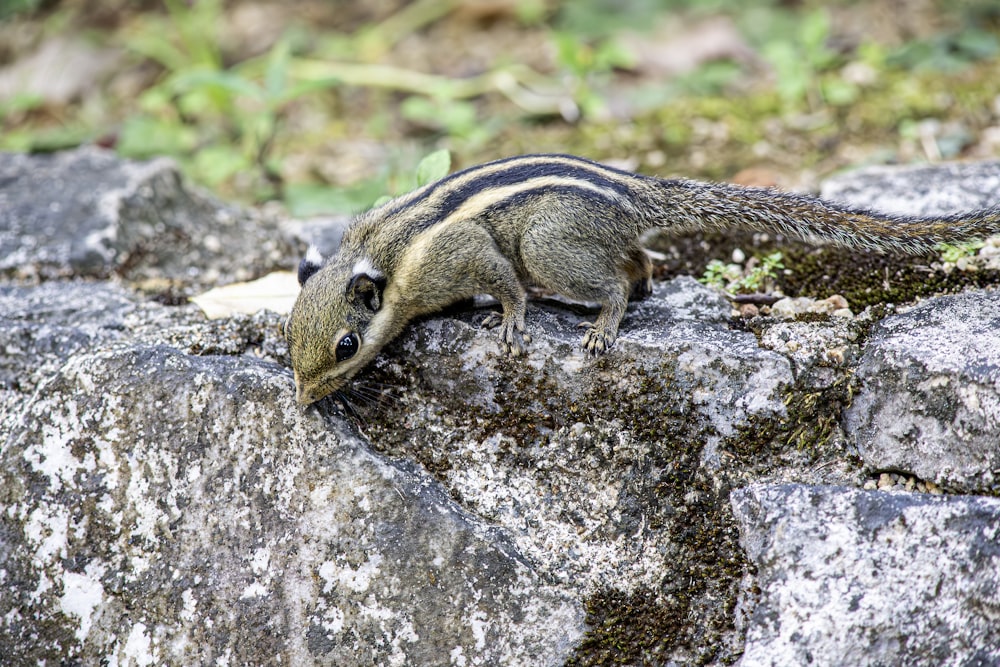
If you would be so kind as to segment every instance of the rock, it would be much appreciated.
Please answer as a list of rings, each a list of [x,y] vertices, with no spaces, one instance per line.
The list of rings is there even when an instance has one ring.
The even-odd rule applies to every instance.
[[[205,663],[536,665],[681,664],[752,664],[765,654],[826,659],[816,648],[846,637],[860,647],[871,636],[870,655],[923,664],[916,650],[965,652],[962,642],[989,641],[975,592],[989,600],[993,554],[977,536],[997,530],[992,500],[913,493],[993,489],[987,434],[1000,432],[988,409],[997,384],[993,353],[970,352],[970,340],[992,344],[997,306],[987,292],[941,298],[880,321],[884,308],[851,315],[840,298],[816,302],[823,310],[783,320],[767,315],[735,319],[724,296],[685,277],[657,283],[650,299],[631,305],[613,350],[596,361],[581,354],[577,322],[595,317],[596,307],[539,294],[528,305],[531,352],[515,361],[499,355],[494,333],[480,329],[483,301],[414,322],[345,393],[306,409],[295,406],[279,315],[268,312],[210,320],[180,296],[274,265],[294,268],[307,240],[333,251],[344,220],[280,221],[220,204],[186,188],[168,162],[132,163],[89,149],[54,156],[0,156],[0,250],[0,638],[14,663],[199,665]],[[852,623],[781,634],[827,612],[781,590],[785,574],[794,582],[813,576],[833,595],[866,585],[856,611],[881,634],[865,635]],[[946,565],[929,574],[947,593],[944,612],[916,599],[912,618],[900,620],[911,600],[900,581],[904,557]],[[955,439],[904,459],[905,438],[890,429],[920,417]],[[42,188],[43,174],[67,195],[54,213],[24,190]],[[825,548],[837,543],[860,563],[886,565],[890,588]],[[809,561],[812,542],[819,542],[815,575],[795,569]],[[966,553],[932,539],[939,524]],[[899,629],[923,633],[910,644],[892,639]],[[924,595],[931,578],[912,585]]]
[[[117,344],[99,352],[76,355],[36,393],[5,442],[0,469],[0,563],[5,594],[0,602],[0,640],[6,659],[16,664],[43,662],[167,664],[259,663],[264,660],[316,665],[381,664],[560,664],[583,633],[580,602],[540,577],[500,533],[458,509],[437,484],[410,466],[389,464],[373,453],[342,423],[295,407],[288,371],[271,363],[244,357],[194,357],[164,346]]]
[[[854,170],[829,178],[822,183],[821,197],[840,201],[856,206],[873,208],[890,213],[917,215],[944,215],[996,205],[1000,200],[1000,161],[983,161],[909,166],[875,166]]]
[[[816,299],[808,297],[784,297],[771,305],[771,314],[777,317],[785,319],[794,319],[802,314],[825,315],[848,318],[853,317],[853,313],[849,310],[846,299],[839,295],[834,295],[825,299]]]
[[[69,655],[85,663],[116,655],[121,663],[136,646],[159,664],[191,664],[225,656],[247,662],[263,654],[338,664],[371,649],[371,661],[433,663],[428,646],[443,647],[471,664],[561,664],[583,641],[583,602],[594,593],[612,610],[617,595],[668,625],[692,613],[707,622],[671,640],[695,655],[722,642],[739,650],[719,598],[735,599],[742,568],[732,519],[718,513],[726,494],[707,479],[668,488],[707,464],[720,467],[718,446],[754,416],[765,419],[784,411],[780,393],[791,377],[782,356],[757,348],[752,335],[728,330],[726,300],[689,279],[677,279],[631,312],[620,346],[629,353],[586,372],[575,316],[563,306],[543,305],[531,310],[539,348],[517,368],[495,353],[494,335],[475,326],[480,314],[467,312],[412,328],[381,363],[390,368],[404,359],[433,389],[406,397],[414,409],[434,405],[439,391],[460,396],[459,413],[518,421],[540,408],[573,416],[572,402],[599,400],[604,414],[580,414],[564,425],[537,423],[549,439],[535,443],[501,426],[491,438],[426,443],[452,452],[454,472],[440,486],[402,457],[392,466],[370,451],[335,414],[296,408],[287,370],[272,363],[284,359],[276,315],[208,322],[192,308],[149,304],[124,288],[79,281],[6,288],[0,331],[16,332],[24,341],[9,360],[11,378],[33,371],[30,384],[15,384],[17,418],[4,419],[2,525],[5,581],[17,581],[0,640],[26,662]],[[661,587],[664,573],[681,558],[695,571],[725,563],[736,574],[716,581]],[[499,382],[535,382],[552,394],[514,404]],[[640,424],[663,433],[705,435],[664,448],[637,429]],[[441,423],[413,421],[405,431],[421,437]],[[370,588],[354,591],[351,582],[370,572]],[[357,499],[324,490],[359,488]],[[731,399],[722,410],[710,398],[724,393]],[[359,646],[360,637],[376,638],[377,648]],[[514,451],[514,468],[506,468],[504,450]],[[405,417],[401,408],[384,417]]]
[[[732,610],[745,572],[728,503],[728,490],[752,477],[750,470],[785,453],[772,439],[782,424],[816,423],[807,410],[790,417],[786,404],[793,375],[787,358],[759,346],[754,335],[729,328],[729,305],[719,294],[687,277],[656,285],[652,297],[631,307],[611,355],[588,361],[580,349],[579,321],[595,314],[549,302],[530,303],[527,322],[533,342],[526,358],[512,360],[498,354],[495,333],[477,327],[484,313],[460,312],[413,327],[395,341],[371,371],[359,379],[357,411],[374,446],[391,457],[422,462],[468,510],[505,529],[521,552],[554,580],[575,588],[590,605],[595,636],[578,649],[579,664],[697,662],[714,654],[732,659],[741,650]],[[392,387],[390,397],[372,407],[360,400],[382,387]],[[822,473],[845,482],[842,467],[834,463]]]
[[[342,237],[353,218],[346,216],[316,216],[302,220],[285,220],[280,223],[280,227],[283,233],[296,241],[298,247],[305,248],[310,245],[315,246],[323,257],[329,256],[338,249]]]
[[[930,299],[902,313],[885,318],[875,326],[856,371],[861,387],[845,417],[845,424],[866,466],[876,470],[901,470],[945,486],[974,493],[995,492],[1000,486],[1000,449],[997,445],[1000,428],[1000,292],[975,290],[961,294]]]
[[[277,223],[242,209],[222,205],[184,185],[171,160],[159,159],[144,163],[124,161],[106,150],[90,148],[43,156],[0,153],[0,275],[17,278],[107,277],[114,274],[131,281],[149,281],[157,285],[180,285],[187,287],[249,279],[278,266],[290,267],[295,251],[277,230]]]
[[[50,283],[36,287],[0,286],[0,387],[27,392],[32,392],[40,380],[52,374],[72,355],[121,337],[126,316],[139,308],[138,300],[124,289],[111,284],[81,283]]]
[[[733,492],[732,500],[745,548],[756,567],[759,596],[747,632],[745,652],[738,664],[742,667],[793,665],[883,665],[998,664],[1000,655],[1000,549],[996,540],[1000,525],[1000,500],[994,498],[933,496],[787,484],[783,485],[754,485]]]

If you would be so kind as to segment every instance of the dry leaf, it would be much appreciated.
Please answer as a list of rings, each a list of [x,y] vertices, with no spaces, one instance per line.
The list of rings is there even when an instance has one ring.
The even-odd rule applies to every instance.
[[[298,294],[300,288],[295,273],[282,271],[272,273],[254,281],[232,284],[212,289],[189,299],[199,306],[209,319],[216,319],[230,316],[237,313],[252,314],[264,309],[284,314],[289,312]]]

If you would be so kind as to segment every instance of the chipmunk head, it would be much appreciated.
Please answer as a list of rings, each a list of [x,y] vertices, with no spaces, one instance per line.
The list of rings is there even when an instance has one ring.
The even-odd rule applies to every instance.
[[[353,260],[337,255],[325,264],[317,251],[312,247],[300,264],[298,276],[302,289],[284,325],[284,335],[289,347],[299,404],[310,404],[341,388],[354,374],[374,358],[386,341],[380,339],[381,323],[390,314],[382,301],[386,281],[385,276],[367,259]]]

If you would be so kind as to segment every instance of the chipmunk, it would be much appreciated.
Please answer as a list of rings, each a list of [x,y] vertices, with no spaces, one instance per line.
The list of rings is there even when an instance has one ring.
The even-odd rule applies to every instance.
[[[642,231],[655,226],[673,231],[747,229],[878,252],[927,253],[937,245],[1000,233],[1000,205],[976,212],[932,218],[887,215],[848,207],[813,197],[760,188],[643,176],[573,156],[552,154],[513,157],[467,168],[359,215],[348,228],[337,253],[324,262],[313,250],[301,261],[298,274],[302,289],[284,325],[300,404],[309,404],[341,388],[415,317],[436,311],[462,299],[485,293],[498,299],[502,312],[487,316],[482,325],[499,329],[500,348],[512,356],[524,354],[530,341],[525,324],[526,284],[547,288],[570,298],[602,304],[595,322],[586,324],[581,346],[590,355],[602,354],[614,344],[630,297],[649,295],[652,289],[651,262],[637,240]]]

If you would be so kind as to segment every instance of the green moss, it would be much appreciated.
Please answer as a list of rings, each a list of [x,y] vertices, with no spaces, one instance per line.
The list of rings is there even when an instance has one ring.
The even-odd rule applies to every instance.
[[[858,311],[865,307],[885,303],[910,303],[920,298],[938,294],[958,292],[966,288],[1000,284],[1000,271],[983,270],[971,272],[954,271],[950,273],[928,270],[928,259],[866,254],[825,247],[823,250],[804,253],[796,260],[790,260],[788,265],[793,268],[792,273],[782,278],[782,284],[788,294],[818,297],[840,294],[845,297],[853,310]]]
[[[443,481],[464,442],[503,435],[494,453],[503,466],[536,470],[537,447],[548,447],[556,434],[566,438],[566,428],[574,424],[615,423],[614,430],[628,432],[633,440],[649,443],[649,454],[628,463],[621,492],[622,520],[610,529],[641,538],[644,531],[669,531],[670,562],[683,563],[683,575],[663,581],[659,586],[625,593],[611,588],[597,591],[586,601],[588,633],[568,663],[580,667],[587,665],[659,663],[674,653],[694,656],[694,663],[731,662],[736,656],[723,640],[734,633],[733,618],[739,583],[749,567],[741,549],[728,498],[729,484],[703,468],[700,456],[710,432],[690,402],[691,388],[680,381],[673,361],[665,358],[657,368],[608,356],[589,363],[580,394],[563,386],[557,369],[547,364],[540,372],[519,363],[494,368],[490,380],[503,408],[497,412],[467,404],[464,392],[442,392],[399,366],[385,365],[376,381],[406,385],[399,395],[412,397],[412,403],[380,407],[383,419],[363,424],[367,435],[387,454],[415,459]],[[449,437],[427,424],[447,419]],[[412,409],[429,411],[411,419]]]
[[[738,232],[729,234],[699,234],[679,236],[660,235],[654,238],[651,247],[668,257],[656,267],[656,277],[667,278],[679,275],[702,276],[708,263],[717,259],[728,259],[737,247],[749,255],[761,256],[780,250],[786,271],[778,272],[775,282],[786,296],[806,296],[821,299],[838,293],[846,298],[851,309],[856,313],[867,307],[886,303],[905,304],[930,296],[957,292],[964,289],[1000,285],[1000,271],[990,270],[944,272],[929,267],[934,258],[876,254],[829,246],[818,247],[798,242],[777,242],[747,233]]]
[[[739,656],[725,645],[724,636],[734,630],[732,622],[739,591],[739,583],[750,567],[739,545],[738,534],[728,503],[728,488],[715,491],[707,478],[697,474],[666,488],[667,501],[677,501],[676,495],[696,495],[700,499],[686,506],[691,522],[678,519],[671,522],[671,539],[677,547],[682,576],[664,581],[658,590],[641,589],[628,593],[612,589],[601,590],[586,601],[588,632],[566,664],[573,667],[608,665],[664,664],[670,656],[679,650],[690,657],[689,664],[732,663]]]
[[[770,466],[774,456],[785,450],[803,452],[815,458],[828,454],[830,440],[838,431],[843,413],[850,405],[857,388],[855,377],[850,370],[844,368],[835,381],[827,387],[814,391],[804,391],[799,387],[789,387],[785,392],[783,401],[787,412],[785,417],[778,419],[760,419],[751,415],[747,425],[738,428],[736,437],[727,442],[727,448],[741,464],[752,466]]]

